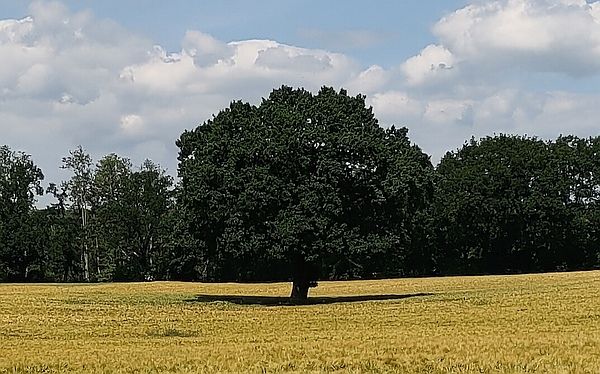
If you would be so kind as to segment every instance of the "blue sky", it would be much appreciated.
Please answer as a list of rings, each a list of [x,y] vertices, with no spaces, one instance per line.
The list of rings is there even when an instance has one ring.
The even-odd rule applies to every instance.
[[[80,144],[97,158],[114,151],[138,164],[146,157],[156,160],[175,174],[177,150],[173,142],[185,128],[194,128],[236,98],[256,103],[273,88],[284,84],[316,90],[323,85],[347,88],[352,94],[364,93],[383,127],[393,124],[409,127],[409,136],[437,161],[446,151],[460,147],[467,138],[503,132],[553,138],[560,134],[599,135],[600,107],[600,5],[583,0],[345,1],[228,1],[196,2],[180,0],[164,1],[68,0],[0,1],[0,143],[31,153],[51,182],[64,177],[58,169],[61,157]]]

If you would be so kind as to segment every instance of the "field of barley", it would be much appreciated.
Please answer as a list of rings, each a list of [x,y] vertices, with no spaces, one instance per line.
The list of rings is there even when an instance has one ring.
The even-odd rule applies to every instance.
[[[459,277],[340,282],[324,282],[310,292],[315,304],[295,306],[285,305],[290,284],[213,284],[158,282],[154,283],[41,285],[0,284],[0,373],[42,373],[65,372],[124,373],[178,372],[187,373],[247,372],[424,373],[515,373],[532,372],[565,373],[600,373],[600,271],[514,276]]]

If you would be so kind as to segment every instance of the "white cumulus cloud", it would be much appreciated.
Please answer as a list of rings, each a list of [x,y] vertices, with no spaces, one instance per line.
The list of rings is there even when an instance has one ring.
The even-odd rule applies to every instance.
[[[456,59],[452,53],[443,46],[437,45],[430,45],[422,50],[420,54],[410,58],[403,64],[401,68],[405,75],[409,85],[416,85],[434,81],[442,80],[452,75],[455,67]]]
[[[589,3],[584,0],[497,0],[475,3],[445,16],[435,25],[433,32],[440,40],[441,44],[455,55],[474,64],[490,64],[495,67],[512,68],[521,68],[534,71],[550,71],[578,75],[595,73],[600,70],[600,3]]]

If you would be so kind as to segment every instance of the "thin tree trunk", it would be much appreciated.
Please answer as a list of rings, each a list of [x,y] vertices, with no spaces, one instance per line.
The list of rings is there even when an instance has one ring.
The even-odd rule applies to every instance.
[[[148,281],[154,280],[151,274],[152,274],[153,270],[153,249],[154,251],[153,244],[153,238],[154,237],[150,236],[149,243],[148,251],[146,256],[148,261],[148,266],[145,273],[145,280]]]
[[[83,255],[84,269],[84,277],[86,282],[89,282],[89,262],[88,255],[87,244],[83,247],[85,247]]]
[[[86,282],[90,282],[89,263],[89,252],[87,232],[87,212],[85,208],[85,203],[82,203],[81,211],[82,219],[83,240],[84,240],[83,252],[84,272],[84,277]]]
[[[98,280],[102,279],[101,278],[100,260],[99,253],[99,248],[98,239],[96,236],[95,241],[95,247],[96,261],[97,279]]]
[[[24,249],[23,263],[24,267],[22,272],[23,280],[27,281],[28,276],[29,268],[27,264],[27,260],[28,254],[27,248]]]

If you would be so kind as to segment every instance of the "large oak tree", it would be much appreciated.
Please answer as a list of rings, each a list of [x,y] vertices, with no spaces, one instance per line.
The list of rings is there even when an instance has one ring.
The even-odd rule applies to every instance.
[[[363,96],[350,97],[346,92],[323,87],[316,95],[302,89],[284,87],[275,90],[257,107],[238,100],[196,129],[183,133],[177,143],[179,149],[180,202],[188,217],[190,233],[201,243],[205,277],[236,280],[272,280],[287,276],[293,279],[292,298],[302,300],[319,277],[398,275],[406,268],[405,261],[422,239],[416,227],[421,213],[428,205],[432,194],[433,168],[427,155],[409,141],[406,129],[381,128]]]

